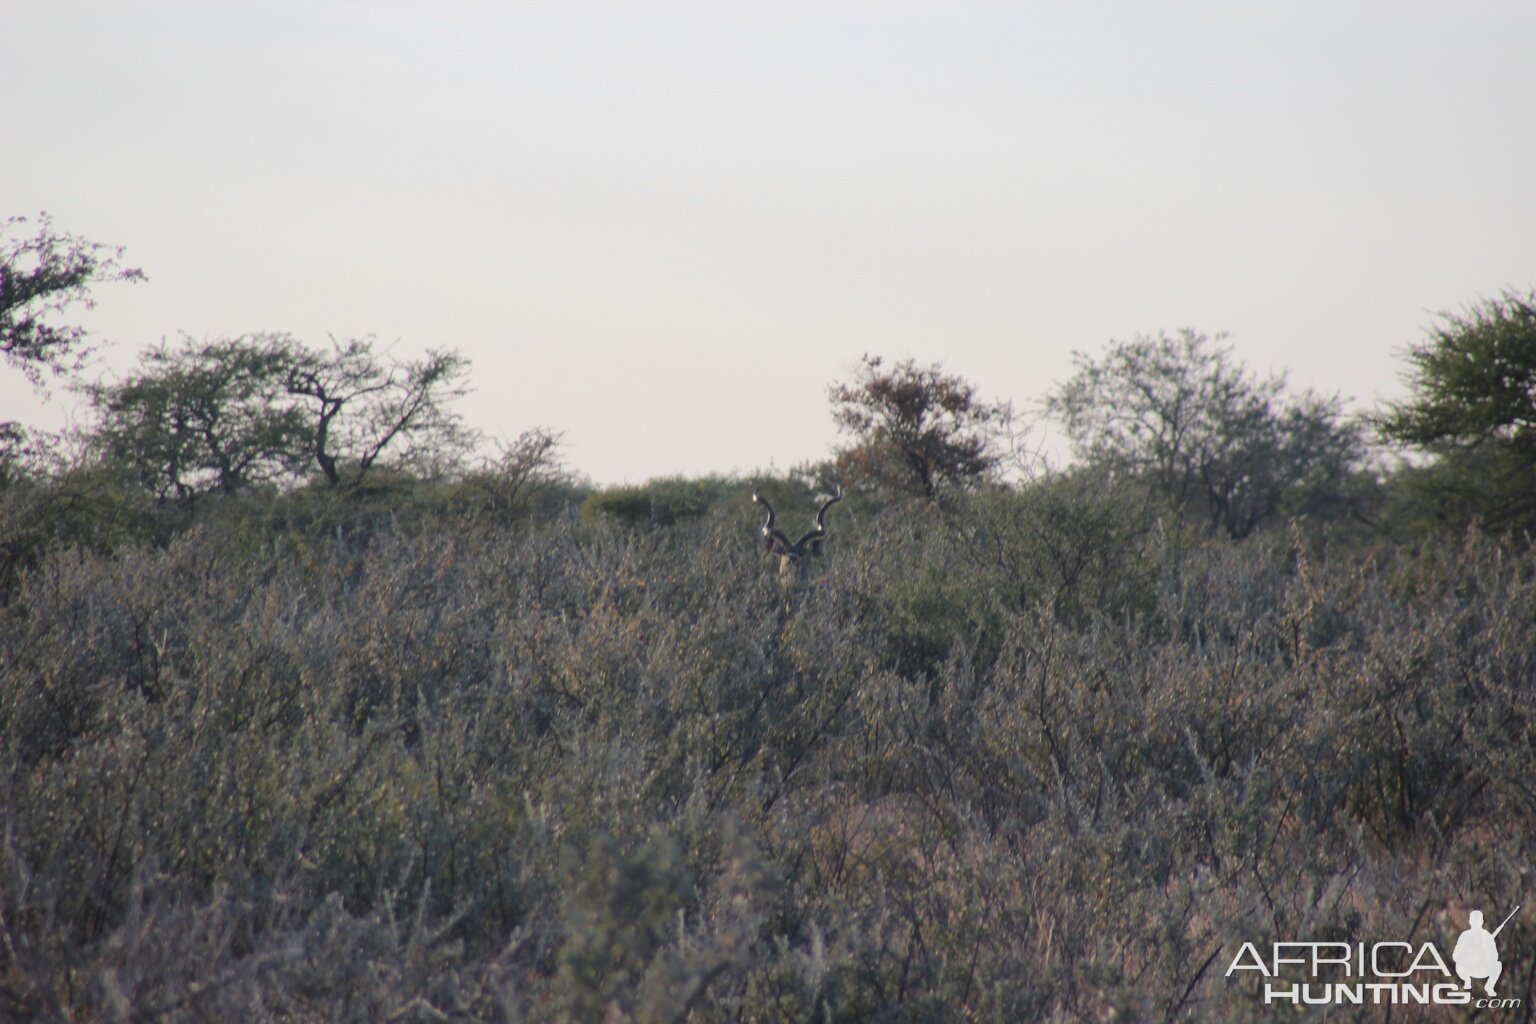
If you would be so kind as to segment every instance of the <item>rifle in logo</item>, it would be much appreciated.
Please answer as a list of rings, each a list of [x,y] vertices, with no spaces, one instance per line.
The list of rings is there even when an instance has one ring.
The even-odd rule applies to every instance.
[[[1494,986],[1502,971],[1502,964],[1499,959],[1495,938],[1521,908],[1519,904],[1491,933],[1483,928],[1483,914],[1476,909],[1469,914],[1469,927],[1458,938],[1452,956],[1457,975],[1461,978],[1464,988],[1471,989],[1473,979],[1485,979],[1485,991],[1490,996],[1496,995]]]

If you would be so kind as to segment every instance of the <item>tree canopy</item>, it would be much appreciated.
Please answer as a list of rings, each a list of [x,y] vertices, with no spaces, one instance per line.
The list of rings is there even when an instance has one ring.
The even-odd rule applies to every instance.
[[[1409,398],[1389,405],[1376,424],[1383,438],[1441,456],[1437,470],[1420,478],[1473,504],[1470,511],[1493,525],[1527,525],[1536,519],[1536,292],[1506,292],[1498,298],[1481,301],[1460,312],[1442,312],[1424,340],[1407,349]]]
[[[1046,410],[1061,421],[1078,455],[1088,462],[1143,478],[1177,510],[1203,512],[1210,525],[1240,539],[1280,511],[1288,495],[1323,483],[1336,482],[1358,462],[1364,450],[1358,431],[1344,421],[1339,400],[1309,392],[1288,394],[1283,376],[1256,377],[1234,358],[1229,348],[1194,330],[1111,343],[1099,359],[1075,353],[1076,373],[1045,400]]]
[[[330,352],[311,350],[289,340],[284,390],[296,401],[308,420],[307,445],[317,467],[330,485],[363,478],[389,449],[398,461],[418,463],[438,459],[456,460],[469,440],[448,402],[464,393],[463,379],[469,362],[455,351],[431,350],[417,360],[389,361],[375,353],[372,340],[352,340],[334,343]]]
[[[828,388],[838,429],[852,436],[852,443],[836,449],[837,468],[853,482],[864,481],[932,500],[943,486],[966,487],[992,474],[1002,460],[1002,442],[1013,415],[1008,403],[987,403],[978,398],[975,386],[961,377],[944,373],[941,363],[921,367],[912,358],[887,367],[882,357],[865,355],[852,382],[834,384]]]
[[[124,249],[95,243],[57,229],[46,212],[37,218],[35,229],[28,229],[29,219],[17,215],[0,222],[0,356],[26,374],[35,387],[43,386],[45,372],[62,373],[78,369],[90,350],[86,331],[80,326],[55,322],[57,315],[75,304],[89,309],[94,305],[89,289],[94,284],[112,280],[142,281],[143,271],[120,264]]]
[[[205,342],[184,337],[178,346],[161,345],[144,353],[137,371],[120,381],[92,386],[89,391],[101,417],[97,438],[102,451],[115,462],[129,467],[157,499],[187,502],[207,493],[234,493],[250,485],[300,477],[311,467],[331,486],[357,484],[388,454],[394,465],[422,467],[462,456],[469,439],[448,403],[460,394],[468,363],[456,353],[433,351],[418,360],[388,360],[375,352],[371,340],[353,340],[318,351],[284,334],[262,334]]]

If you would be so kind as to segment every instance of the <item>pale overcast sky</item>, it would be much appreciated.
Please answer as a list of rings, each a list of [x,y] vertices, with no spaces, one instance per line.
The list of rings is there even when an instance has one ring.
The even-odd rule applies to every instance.
[[[100,287],[96,311],[76,316],[114,344],[109,367],[162,338],[287,331],[310,341],[373,334],[403,355],[452,346],[473,360],[472,395],[461,407],[472,425],[505,438],[541,423],[565,432],[569,462],[600,482],[790,465],[826,455],[835,437],[825,390],[866,352],[943,362],[994,397],[1029,405],[1070,372],[1070,353],[1162,328],[1225,331],[1248,364],[1366,404],[1400,392],[1401,347],[1419,338],[1434,312],[1536,282],[1536,6],[1529,0],[1208,2],[682,3],[342,0],[0,0],[0,66],[9,99],[0,141],[0,214],[50,212],[59,228],[124,247],[148,283]],[[60,392],[42,409],[19,374],[0,366],[0,417],[53,424],[74,399]]]

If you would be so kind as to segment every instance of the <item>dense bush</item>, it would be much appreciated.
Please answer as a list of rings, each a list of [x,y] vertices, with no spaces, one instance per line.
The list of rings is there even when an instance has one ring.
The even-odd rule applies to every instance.
[[[607,520],[635,527],[669,526],[703,517],[711,507],[722,502],[727,491],[740,491],[733,481],[718,477],[691,479],[670,477],[654,479],[640,485],[619,485],[596,491],[587,496],[580,508],[581,520],[593,524]]]
[[[0,613],[0,1016],[54,1020],[929,1020],[1268,1019],[1251,985],[1222,975],[1241,941],[1313,937],[1443,939],[1451,907],[1513,904],[1536,849],[1530,831],[1536,557],[1490,538],[1421,551],[1339,552],[1301,528],[1235,543],[1188,536],[1148,518],[1108,481],[1079,477],[975,495],[941,513],[867,512],[838,521],[821,579],[787,591],[758,547],[745,498],[651,530],[609,522],[500,526],[449,514],[372,521],[366,530],[230,515],[211,517],[162,545],[58,546],[20,574]],[[1528,957],[1501,982],[1501,993],[1533,998]],[[1500,947],[1528,951],[1533,929],[1517,916]]]

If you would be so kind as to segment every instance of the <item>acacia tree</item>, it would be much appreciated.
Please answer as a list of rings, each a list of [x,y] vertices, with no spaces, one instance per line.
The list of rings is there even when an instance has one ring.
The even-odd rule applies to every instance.
[[[97,438],[101,448],[115,461],[130,468],[157,499],[190,502],[207,493],[234,493],[254,484],[299,479],[312,466],[332,485],[355,485],[387,455],[392,465],[420,467],[430,462],[455,462],[469,438],[446,403],[464,392],[459,383],[468,363],[454,352],[431,352],[419,360],[387,362],[374,354],[371,341],[353,341],[319,353],[284,334],[261,334],[205,343],[185,337],[178,348],[162,345],[145,353],[139,369],[124,380],[87,389],[101,417]]]
[[[1491,526],[1527,526],[1536,520],[1536,293],[1504,292],[1499,298],[1481,301],[1460,312],[1442,312],[1425,340],[1408,348],[1410,399],[1390,404],[1375,424],[1384,440],[1419,448],[1439,456],[1436,466],[1420,477],[1435,491],[1455,495],[1456,502]]]
[[[1165,333],[1111,344],[1099,360],[1075,352],[1076,373],[1045,400],[1045,409],[1062,423],[1077,455],[1088,463],[1143,479],[1178,512],[1203,512],[1210,526],[1240,539],[1277,514],[1289,497],[1336,486],[1364,456],[1360,432],[1344,420],[1339,400],[1309,392],[1287,395],[1283,376],[1256,378],[1217,341],[1185,328],[1172,337]]]
[[[853,381],[829,386],[834,418],[840,430],[852,436],[852,443],[835,449],[837,470],[852,482],[866,481],[931,500],[945,487],[966,488],[994,473],[1003,459],[1002,444],[1013,418],[1010,404],[981,402],[974,386],[960,376],[944,374],[941,363],[920,367],[912,358],[887,367],[881,357],[864,355]]]
[[[27,232],[28,218],[17,216],[0,221],[0,356],[23,372],[35,387],[43,387],[45,371],[57,374],[78,370],[90,350],[86,333],[80,326],[56,323],[55,317],[71,306],[93,307],[89,286],[104,281],[138,281],[144,278],[142,270],[121,266],[122,248],[97,244],[56,229],[45,212],[37,218],[35,231]]]
[[[268,482],[297,473],[304,464],[305,423],[298,410],[286,401],[282,384],[291,353],[280,340],[249,337],[202,343],[185,336],[178,348],[162,344],[143,353],[138,370],[121,381],[86,389],[102,418],[96,437],[105,454],[114,462],[131,467],[141,483],[158,500],[176,500],[187,504],[208,493],[232,494],[252,484]]]
[[[359,483],[389,449],[398,463],[419,463],[425,458],[453,457],[471,441],[447,403],[466,392],[461,382],[469,363],[456,352],[431,350],[417,361],[387,362],[374,353],[372,339],[356,339],[334,344],[330,353],[314,352],[289,341],[291,360],[285,379],[285,391],[299,403],[309,421],[308,448],[315,464],[329,484]]]

